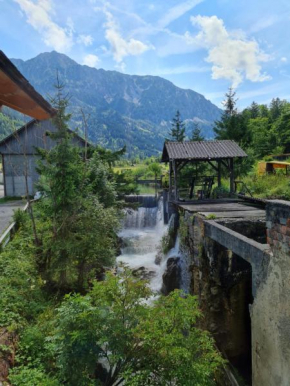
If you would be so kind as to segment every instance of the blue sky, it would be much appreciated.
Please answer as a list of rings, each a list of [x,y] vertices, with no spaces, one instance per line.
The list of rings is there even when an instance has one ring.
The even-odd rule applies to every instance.
[[[237,91],[239,108],[244,108],[254,100],[260,103],[267,103],[274,97],[290,99],[290,0],[187,0],[183,1],[165,0],[36,0],[0,0],[0,47],[9,57],[27,60],[43,52],[55,50],[66,54],[79,63],[108,70],[117,70],[128,74],[147,75],[159,75],[171,81],[179,87],[192,89],[202,94],[220,107],[227,88],[232,85]]]

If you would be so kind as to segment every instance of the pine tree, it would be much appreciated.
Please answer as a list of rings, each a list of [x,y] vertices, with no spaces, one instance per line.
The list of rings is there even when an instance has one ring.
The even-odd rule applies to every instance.
[[[246,120],[245,116],[237,112],[236,105],[237,99],[235,99],[235,93],[231,87],[226,94],[226,99],[224,102],[225,109],[220,120],[215,122],[215,126],[213,129],[215,133],[218,140],[233,140],[240,144],[247,144],[249,141],[249,133],[247,129]]]
[[[196,122],[193,123],[194,127],[192,133],[191,141],[204,141],[204,137],[201,133],[201,130],[198,123]]]
[[[260,109],[258,104],[257,103],[253,101],[250,107],[250,110],[249,108],[251,118],[254,119],[258,117],[259,117],[260,113]]]
[[[283,101],[282,101],[278,98],[273,98],[270,104],[270,114],[272,121],[274,121],[279,118],[282,113],[283,109]]]
[[[238,99],[235,99],[236,93],[233,89],[234,88],[230,87],[225,95],[226,98],[223,104],[225,108],[225,114],[232,116],[236,114],[237,114],[237,110],[236,105]]]
[[[170,138],[168,139],[169,141],[182,142],[184,141],[186,136],[185,133],[185,125],[181,119],[181,115],[178,109],[176,113],[176,114],[172,121],[172,127],[170,132],[169,133]]]

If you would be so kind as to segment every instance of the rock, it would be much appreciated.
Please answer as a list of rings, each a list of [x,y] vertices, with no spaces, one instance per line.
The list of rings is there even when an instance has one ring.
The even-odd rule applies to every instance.
[[[154,277],[155,273],[154,271],[149,271],[143,266],[140,267],[133,270],[132,271],[133,276],[138,277],[144,280],[149,280]]]
[[[168,295],[168,294],[176,289],[180,289],[181,285],[181,273],[180,258],[178,257],[172,257],[167,260],[167,267],[163,275],[163,283],[161,291],[164,295]]]
[[[160,265],[164,257],[164,255],[162,251],[160,249],[156,255],[155,259],[155,263],[156,265]]]

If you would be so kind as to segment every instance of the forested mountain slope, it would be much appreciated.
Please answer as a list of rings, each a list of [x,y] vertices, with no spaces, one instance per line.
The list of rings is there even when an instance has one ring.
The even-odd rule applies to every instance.
[[[140,154],[149,155],[159,152],[170,127],[170,122],[178,109],[186,122],[188,135],[190,135],[194,120],[200,122],[204,135],[208,138],[213,138],[212,127],[214,121],[220,118],[221,110],[201,95],[191,90],[185,90],[177,87],[169,81],[159,77],[151,76],[135,76],[123,74],[115,71],[107,71],[78,64],[65,55],[54,52],[49,53],[43,53],[32,59],[25,61],[18,59],[12,60],[18,68],[37,90],[46,98],[54,93],[53,85],[55,84],[57,71],[61,80],[65,85],[70,98],[73,126],[83,128],[81,107],[88,118],[88,128],[90,140],[110,148],[118,148],[126,144],[129,154]]]

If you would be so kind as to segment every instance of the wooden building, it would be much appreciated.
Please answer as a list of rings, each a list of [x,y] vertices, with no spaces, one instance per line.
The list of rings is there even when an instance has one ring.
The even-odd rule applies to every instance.
[[[178,182],[178,177],[181,170],[186,164],[194,164],[202,162],[210,165],[218,175],[216,175],[218,186],[221,186],[221,171],[222,165],[228,170],[230,181],[230,192],[234,193],[234,159],[247,157],[247,155],[234,141],[228,140],[221,140],[217,141],[196,141],[174,142],[165,142],[161,162],[169,162],[169,201],[176,202],[180,200]],[[195,180],[193,176],[190,191],[190,198],[192,198]],[[204,176],[204,186],[213,182],[209,180],[209,177]],[[200,198],[210,198],[208,197],[203,197],[203,191]]]
[[[49,150],[57,143],[48,136],[48,132],[54,132],[57,130],[50,120],[41,121],[33,120],[28,123],[10,135],[0,142],[0,153],[2,156],[2,162],[4,182],[4,192],[5,196],[14,196],[18,197],[26,195],[26,177],[30,195],[35,194],[35,184],[38,180],[39,176],[36,170],[36,166],[38,158],[36,154],[36,148],[43,148]],[[75,133],[74,132],[73,142],[76,146],[85,147],[85,140]]]

